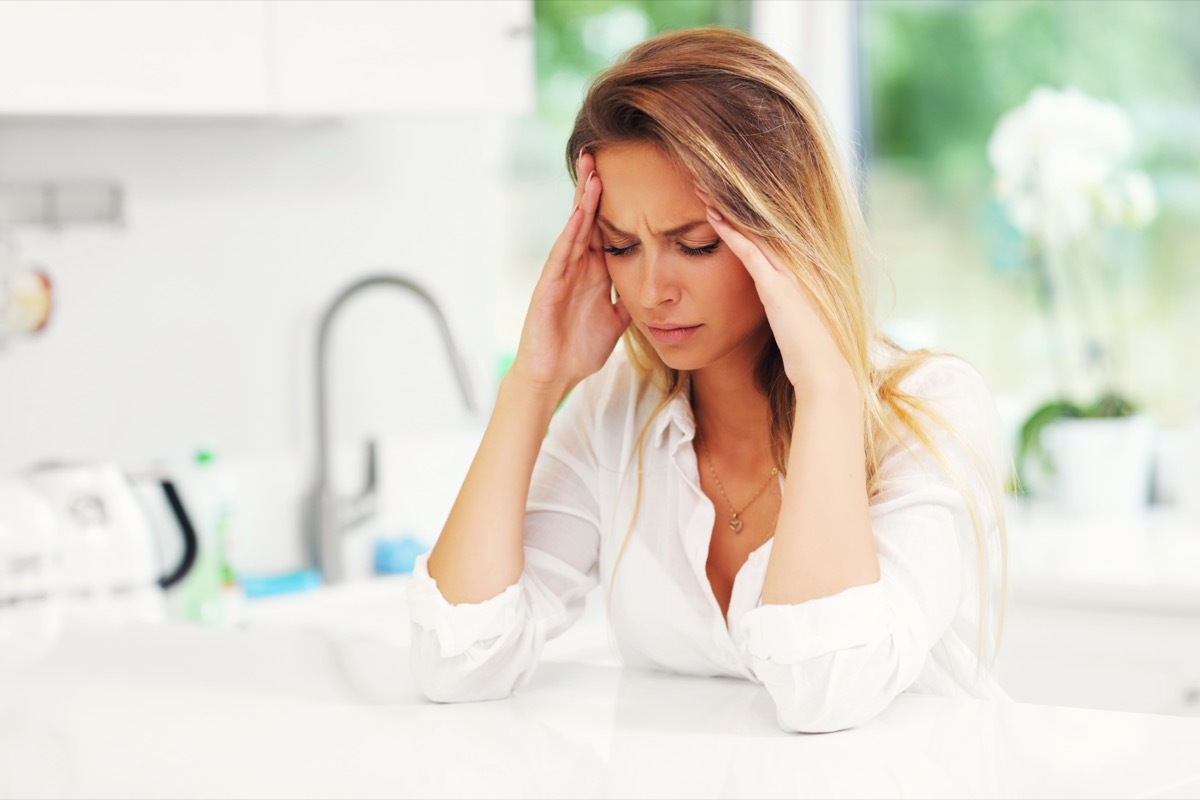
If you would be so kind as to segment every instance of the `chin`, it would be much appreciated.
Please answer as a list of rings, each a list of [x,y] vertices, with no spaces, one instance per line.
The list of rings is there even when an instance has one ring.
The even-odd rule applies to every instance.
[[[711,361],[705,355],[698,352],[688,352],[683,348],[677,348],[662,346],[650,339],[650,346],[664,364],[677,371],[693,371],[703,367]]]

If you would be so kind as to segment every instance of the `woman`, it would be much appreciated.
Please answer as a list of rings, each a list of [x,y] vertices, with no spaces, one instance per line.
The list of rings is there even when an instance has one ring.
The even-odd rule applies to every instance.
[[[859,285],[862,220],[811,90],[782,58],[747,35],[725,30],[701,29],[664,34],[635,47],[591,85],[567,145],[576,203],[534,289],[515,361],[502,383],[487,431],[433,552],[418,562],[410,588],[414,672],[429,698],[448,701],[505,697],[530,677],[544,643],[580,618],[587,592],[603,582],[615,644],[626,665],[757,680],[767,686],[784,729],[811,732],[847,728],[870,719],[903,690],[1005,698],[984,665],[1004,577],[999,435],[995,406],[980,375],[960,358],[902,350],[873,329]]]

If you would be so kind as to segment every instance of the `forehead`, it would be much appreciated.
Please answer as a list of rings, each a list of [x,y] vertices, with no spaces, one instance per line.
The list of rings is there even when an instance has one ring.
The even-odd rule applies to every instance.
[[[693,180],[685,170],[651,144],[636,143],[606,147],[596,154],[596,170],[602,182],[601,213],[617,226],[629,230],[648,223],[656,229],[683,221],[685,217],[695,216],[695,210],[703,207],[693,189]]]

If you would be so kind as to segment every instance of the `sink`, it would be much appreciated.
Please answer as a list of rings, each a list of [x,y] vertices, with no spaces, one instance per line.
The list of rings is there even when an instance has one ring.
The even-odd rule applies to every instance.
[[[410,640],[410,625],[406,597],[407,576],[388,576],[360,580],[323,587],[304,592],[247,600],[239,617],[240,627],[296,629],[331,634],[338,637],[366,638],[397,646],[407,647]]]

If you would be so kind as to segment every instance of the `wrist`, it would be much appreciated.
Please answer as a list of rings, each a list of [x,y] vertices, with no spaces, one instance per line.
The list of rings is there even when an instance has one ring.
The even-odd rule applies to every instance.
[[[521,374],[516,369],[510,369],[502,378],[499,392],[518,401],[553,413],[574,385],[567,382],[543,380],[530,378]]]
[[[839,405],[852,402],[862,402],[862,393],[848,365],[843,364],[838,367],[814,371],[792,382],[797,406],[820,402],[825,403],[830,402]]]

